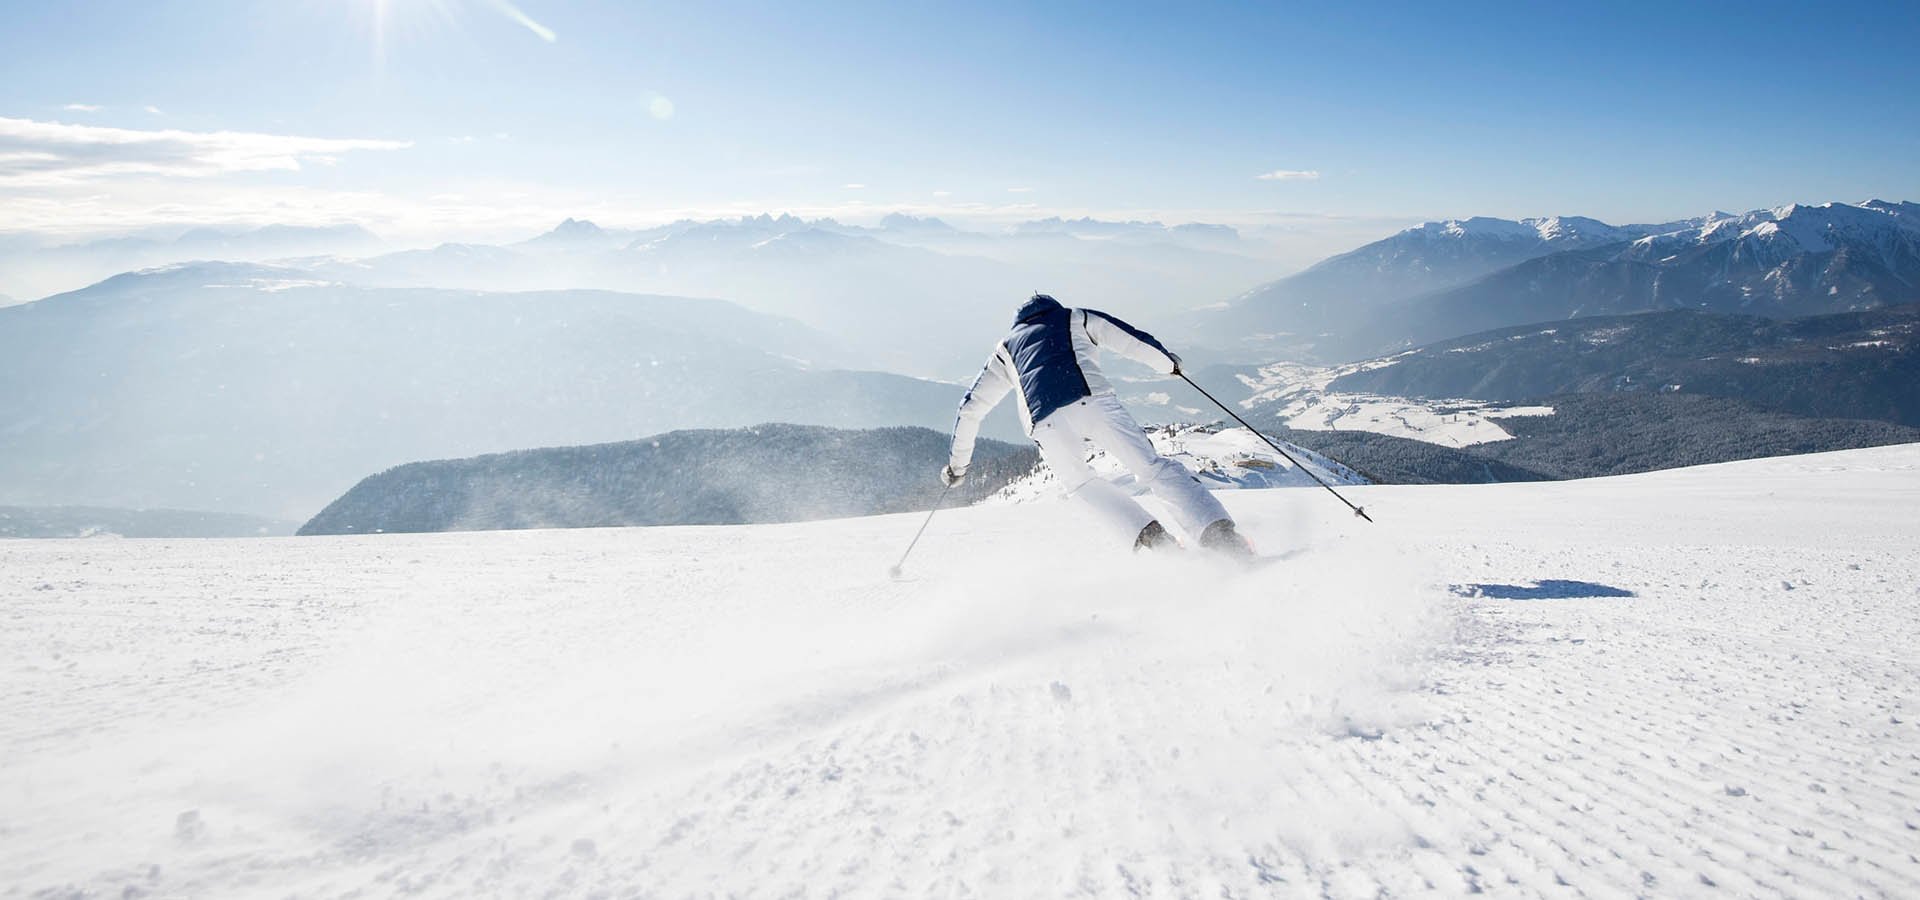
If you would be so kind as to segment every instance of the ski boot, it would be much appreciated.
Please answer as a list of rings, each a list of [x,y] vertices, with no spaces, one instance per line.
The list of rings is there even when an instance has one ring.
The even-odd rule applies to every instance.
[[[1155,519],[1149,522],[1140,532],[1136,539],[1133,549],[1136,553],[1145,550],[1159,550],[1174,549],[1178,547],[1177,540]]]
[[[1203,531],[1199,539],[1200,547],[1242,562],[1251,561],[1255,555],[1251,546],[1244,537],[1238,533],[1234,522],[1229,519],[1221,519],[1207,526]]]

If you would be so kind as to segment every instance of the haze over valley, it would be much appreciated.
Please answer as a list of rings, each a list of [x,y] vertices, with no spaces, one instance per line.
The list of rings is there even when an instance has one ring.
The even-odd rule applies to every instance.
[[[1060,295],[1150,324],[1181,351],[1203,386],[1288,429],[1373,432],[1455,448],[1508,436],[1494,420],[1459,422],[1461,400],[1527,403],[1571,392],[1701,391],[1781,415],[1914,425],[1912,305],[1920,300],[1920,205],[1878,201],[1795,205],[1653,225],[1613,226],[1589,218],[1455,219],[1418,225],[1274,281],[1248,241],[1226,226],[1049,219],[990,233],[897,214],[871,226],[768,215],[619,231],[574,218],[522,241],[348,255],[276,256],[272,262],[172,260],[210,249],[239,258],[292,249],[307,239],[378,245],[365,228],[281,229],[109,246],[159,264],[1,311],[0,498],[26,506],[179,507],[303,521],[362,477],[402,463],[522,449],[618,441],[669,431],[785,422],[856,429],[905,424],[944,429],[979,357],[1050,259]],[[1206,422],[1220,417],[1193,389],[1120,362],[1115,376],[1145,422]],[[1361,347],[1386,356],[1359,358],[1277,408],[1271,372],[1347,361]],[[1906,432],[1820,425],[1815,450],[1886,442]],[[1543,345],[1513,342],[1595,316],[1608,323]],[[1505,355],[1527,347],[1530,361],[1483,365],[1491,345]],[[1021,438],[1005,411],[989,422],[989,436]],[[1660,344],[1671,364],[1615,350]],[[1468,339],[1476,331],[1518,327],[1535,331]],[[1581,470],[1545,463],[1550,478]]]

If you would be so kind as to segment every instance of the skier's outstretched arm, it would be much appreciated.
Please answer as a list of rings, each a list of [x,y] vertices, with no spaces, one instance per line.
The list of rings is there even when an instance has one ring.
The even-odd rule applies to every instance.
[[[1096,310],[1081,309],[1076,311],[1073,320],[1083,328],[1089,340],[1100,348],[1113,351],[1143,364],[1162,374],[1172,375],[1180,373],[1180,358],[1151,335],[1132,326],[1119,319]]]
[[[996,348],[994,355],[988,360],[959,406],[953,433],[949,462],[942,475],[950,486],[963,478],[970,463],[981,421],[1012,388],[1012,374],[1006,361],[1004,349]]]

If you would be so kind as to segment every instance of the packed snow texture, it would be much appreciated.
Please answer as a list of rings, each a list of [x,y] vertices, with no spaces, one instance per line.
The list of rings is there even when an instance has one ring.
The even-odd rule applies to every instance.
[[[1247,571],[1184,555],[1137,557],[1107,543],[1069,502],[986,506],[940,512],[897,582],[884,574],[922,517],[906,515],[784,525],[194,541],[1,541],[0,894],[28,896],[1198,896],[1465,894],[1910,896],[1920,891],[1919,589],[1920,444],[1576,482],[1348,489],[1380,523],[1359,522],[1320,490],[1229,491],[1221,496],[1271,560]]]

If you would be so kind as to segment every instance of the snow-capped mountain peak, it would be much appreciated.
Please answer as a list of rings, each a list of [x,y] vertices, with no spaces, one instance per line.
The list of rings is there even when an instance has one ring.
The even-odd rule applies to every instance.
[[[1249,290],[1210,316],[1200,327],[1213,340],[1280,358],[1348,359],[1457,334],[1531,321],[1682,307],[1792,316],[1914,302],[1920,278],[1920,204],[1872,200],[1859,203],[1792,204],[1735,215],[1722,211],[1679,221],[1617,226],[1581,216],[1555,216],[1515,220],[1481,217],[1428,222],[1316,264],[1303,272]],[[1415,330],[1404,316],[1382,316],[1383,308],[1425,297],[1415,307],[1426,323]],[[1659,278],[1647,278],[1648,266],[1659,270]],[[1473,286],[1504,273],[1498,283]]]
[[[1465,238],[1474,237],[1506,240],[1529,239],[1535,236],[1532,229],[1516,221],[1487,217],[1473,217],[1466,219],[1452,219],[1426,223],[1404,230],[1400,236],[1415,238]]]
[[[1798,227],[1789,228],[1783,225],[1785,218],[1761,222],[1742,233],[1741,238],[1755,238],[1763,240],[1773,240],[1783,235],[1801,250],[1811,252],[1819,252],[1832,249],[1832,245],[1824,237],[1821,229],[1816,226],[1812,227],[1803,220],[1792,223]]]
[[[1905,232],[1909,240],[1920,235],[1920,204],[1877,201],[1857,203],[1792,204],[1735,215],[1717,212],[1705,218],[1674,224],[1680,227],[1638,238],[1625,257],[1655,261],[1685,248],[1735,242],[1751,245],[1758,257],[1782,261],[1796,254],[1829,252],[1844,246],[1864,246],[1886,251]]]
[[[1545,218],[1522,220],[1522,224],[1532,225],[1539,239],[1549,242],[1578,241],[1596,243],[1609,243],[1627,239],[1632,235],[1626,230],[1591,218],[1576,216],[1554,216]]]
[[[1516,220],[1478,216],[1465,219],[1451,219],[1426,223],[1405,230],[1395,238],[1490,241],[1524,243],[1542,242],[1553,245],[1594,245],[1628,240],[1638,235],[1637,229],[1617,227],[1588,217],[1572,216],[1533,217]]]
[[[1750,247],[1752,257],[1780,262],[1797,254],[1830,252],[1845,246],[1871,247],[1878,251],[1890,250],[1904,232],[1909,240],[1920,236],[1920,204],[1873,200],[1858,204],[1832,202],[1813,205],[1796,203],[1737,215],[1720,212],[1698,219],[1672,224],[1678,227],[1642,236],[1623,256],[1627,258],[1657,261],[1687,248],[1737,242]]]

